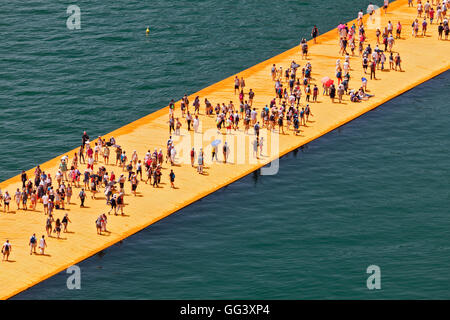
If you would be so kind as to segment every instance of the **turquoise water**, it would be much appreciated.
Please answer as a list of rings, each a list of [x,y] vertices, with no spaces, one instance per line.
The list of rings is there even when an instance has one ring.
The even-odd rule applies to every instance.
[[[19,295],[17,299],[123,299],[150,298],[208,299],[212,298],[273,299],[449,298],[449,206],[449,71],[371,112],[282,158],[280,173],[274,177],[252,174],[176,213],[80,264],[82,275],[82,290],[67,290],[65,273],[61,273]],[[1,131],[0,178],[5,179],[78,145],[81,131],[87,129],[92,136],[108,132],[166,105],[172,97],[178,99],[294,46],[302,35],[308,35],[312,24],[317,24],[321,31],[329,30],[340,22],[352,19],[360,7],[366,8],[366,1],[337,0],[329,4],[319,1],[204,1],[116,1],[109,6],[99,1],[77,1],[82,13],[82,30],[73,32],[66,29],[66,5],[33,0],[20,7],[12,3],[4,3],[0,18],[3,40],[0,44],[0,104],[2,108]],[[373,263],[381,267],[382,291],[369,291],[366,287],[366,268]],[[152,36],[145,38],[147,24]]]

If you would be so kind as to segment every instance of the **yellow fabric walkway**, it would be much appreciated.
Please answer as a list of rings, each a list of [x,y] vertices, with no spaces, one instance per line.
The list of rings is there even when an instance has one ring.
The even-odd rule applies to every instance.
[[[436,23],[428,27],[428,37],[411,38],[411,24],[417,13],[415,8],[408,8],[406,0],[399,0],[391,4],[387,14],[380,13],[383,28],[390,19],[395,27],[397,21],[401,21],[403,28],[401,40],[396,40],[393,50],[401,53],[403,72],[387,71],[377,71],[377,81],[368,80],[368,90],[376,96],[363,103],[352,103],[346,95],[343,104],[332,104],[328,96],[322,96],[321,78],[328,76],[335,80],[335,64],[337,59],[345,60],[339,54],[337,31],[333,30],[319,37],[318,44],[309,43],[309,60],[312,64],[313,78],[320,88],[319,102],[310,104],[314,115],[307,127],[301,127],[302,133],[296,137],[291,130],[287,135],[280,135],[279,152],[271,157],[264,157],[262,162],[237,164],[210,163],[210,149],[206,148],[215,137],[204,138],[203,144],[207,163],[206,175],[200,175],[186,162],[174,167],[177,189],[171,189],[168,177],[170,165],[164,164],[162,188],[156,189],[144,183],[139,184],[137,197],[130,195],[130,184],[126,183],[125,216],[108,216],[109,235],[97,236],[94,222],[100,213],[107,212],[102,188],[98,194],[101,200],[91,200],[89,190],[86,202],[87,208],[80,209],[77,195],[80,189],[74,189],[73,203],[66,211],[55,210],[55,218],[61,218],[67,211],[72,222],[68,228],[71,233],[63,234],[61,240],[54,238],[48,239],[47,256],[29,255],[28,239],[35,232],[38,238],[45,233],[45,217],[41,203],[35,212],[21,210],[6,215],[0,207],[0,241],[10,240],[12,245],[11,262],[0,262],[0,298],[6,299],[75,264],[203,197],[244,176],[274,159],[328,132],[427,80],[449,69],[450,42],[438,40]],[[162,148],[165,154],[168,135],[168,109],[167,107],[103,136],[107,138],[113,135],[129,156],[136,149],[141,160],[148,149]],[[303,67],[307,61],[301,59],[299,46],[237,74],[246,79],[246,89],[252,88],[256,93],[254,104],[258,111],[258,119],[262,107],[274,97],[274,83],[271,79],[270,70],[273,63],[286,69],[293,59]],[[195,96],[199,95],[201,99],[201,127],[203,131],[215,127],[215,117],[204,117],[204,98],[207,97],[213,104],[232,101],[235,106],[239,106],[238,96],[234,94],[233,76],[189,96],[191,107]],[[360,57],[351,57],[350,88],[359,88],[363,71]],[[7,189],[13,197],[16,188],[21,186],[19,175],[0,184],[3,194]],[[42,164],[42,169],[55,175],[61,156]],[[366,29],[369,43],[374,47],[376,42],[375,29]],[[108,165],[106,170],[121,174],[121,169]],[[178,146],[177,159],[181,162],[181,151]],[[33,169],[28,171],[28,177],[34,177]],[[11,210],[15,210],[15,202],[11,200]],[[112,148],[110,159],[114,159],[115,154]],[[176,114],[181,117],[177,102]],[[251,154],[251,147],[246,147],[247,154]],[[69,164],[74,151],[66,153],[70,157]],[[248,136],[253,139],[253,128]],[[234,135],[228,135],[227,139],[234,139]],[[183,130],[187,126],[183,119]],[[189,136],[183,133],[183,140]],[[301,97],[303,105],[305,95]]]

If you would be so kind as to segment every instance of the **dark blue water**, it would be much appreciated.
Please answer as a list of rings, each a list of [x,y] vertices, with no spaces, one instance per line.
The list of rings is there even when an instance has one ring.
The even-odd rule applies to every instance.
[[[82,275],[82,290],[67,290],[65,273],[59,274],[19,295],[17,299],[79,299],[164,298],[209,299],[213,298],[274,299],[449,298],[448,216],[449,194],[449,73],[447,72],[281,159],[281,170],[275,177],[252,174],[188,207],[80,264]],[[33,0],[21,6],[11,3],[3,4],[0,20],[3,40],[0,44],[0,104],[2,108],[1,131],[0,178],[5,179],[76,146],[82,131],[87,129],[91,135],[103,134],[165,106],[172,97],[178,99],[296,45],[300,37],[308,35],[313,23],[324,33],[342,21],[353,19],[360,8],[368,5],[360,0],[327,2],[319,1],[204,1],[116,1],[112,4],[96,1],[78,1],[82,16],[82,30],[66,30],[66,5]],[[366,268],[372,264],[379,265],[382,275],[382,291],[368,291]],[[150,25],[151,35],[145,38],[146,25]]]

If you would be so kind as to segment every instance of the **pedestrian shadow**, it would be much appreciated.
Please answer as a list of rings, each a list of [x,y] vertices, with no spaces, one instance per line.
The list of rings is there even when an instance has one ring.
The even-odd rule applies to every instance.
[[[71,231],[67,231],[63,233],[71,234],[75,234],[75,232]]]
[[[205,172],[201,173],[198,173],[205,176],[209,176],[209,173]]]
[[[174,167],[181,167],[181,164],[177,164],[175,163],[170,166]]]

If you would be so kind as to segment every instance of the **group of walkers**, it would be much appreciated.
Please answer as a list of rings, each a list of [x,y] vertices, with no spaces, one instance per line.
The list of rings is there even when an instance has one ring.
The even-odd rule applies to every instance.
[[[62,157],[55,176],[41,169],[39,165],[35,168],[33,178],[29,177],[24,170],[21,175],[22,187],[17,189],[12,197],[7,190],[3,193],[0,189],[0,205],[6,213],[10,213],[10,201],[16,201],[16,210],[31,211],[36,211],[38,205],[42,204],[43,213],[47,216],[45,223],[45,229],[48,237],[60,238],[61,233],[67,233],[68,224],[71,222],[68,215],[65,211],[66,206],[73,204],[73,194],[79,189],[77,196],[80,202],[80,208],[84,208],[87,197],[87,192],[91,192],[91,199],[96,200],[96,194],[103,188],[106,200],[106,205],[111,207],[107,214],[124,215],[124,209],[125,184],[128,180],[131,186],[131,194],[137,196],[137,187],[140,181],[152,184],[157,188],[161,182],[162,168],[164,156],[161,149],[152,153],[150,149],[141,161],[138,157],[138,153],[134,150],[129,160],[125,151],[116,142],[114,136],[107,141],[100,137],[93,143],[89,141],[89,136],[84,131],[80,148],[74,153],[70,163],[67,155]],[[39,247],[39,253],[44,256],[47,243],[44,234],[38,242],[35,233],[29,239],[30,254],[36,253],[36,248]],[[103,212],[95,221],[98,235],[106,231],[107,215]],[[3,259],[7,260],[12,249],[9,239],[2,247]],[[174,148],[171,142],[168,151],[172,165],[174,160]],[[114,164],[109,161],[111,149],[115,149],[116,158]],[[171,169],[168,177],[174,189],[175,174]],[[118,170],[107,170],[105,166],[117,166]],[[60,209],[63,214],[61,218],[55,217]],[[86,165],[83,170],[82,165]]]
[[[441,1],[437,0],[427,1],[423,3],[421,0],[418,0],[416,5],[417,9],[417,18],[412,23],[412,36],[416,37],[421,36],[426,36],[428,25],[428,21],[431,26],[436,18],[436,23],[438,26],[438,39],[443,40],[443,39],[448,40],[449,30],[449,26],[447,14],[447,10],[450,9],[450,1],[446,0]],[[411,0],[410,6],[414,6]]]

